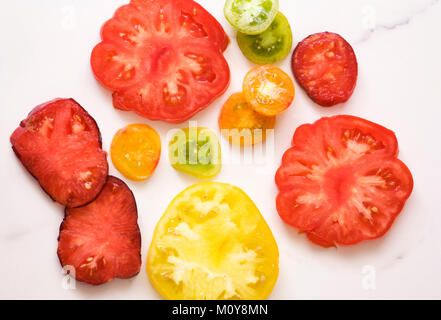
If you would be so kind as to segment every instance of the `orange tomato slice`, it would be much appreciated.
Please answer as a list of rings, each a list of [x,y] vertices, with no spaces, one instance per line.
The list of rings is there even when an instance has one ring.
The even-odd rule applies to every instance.
[[[156,168],[160,158],[161,148],[161,144],[160,137],[154,129],[145,124],[131,124],[117,132],[114,137],[111,146],[111,159],[116,169],[127,178],[136,181],[142,181],[147,179],[152,175]]]
[[[268,65],[256,67],[249,71],[245,77],[243,84],[243,92],[248,103],[252,106],[255,111],[266,116],[274,116],[283,112],[292,104],[295,94],[295,88],[291,77],[279,68]]]
[[[253,145],[261,142],[266,139],[266,129],[273,129],[275,124],[275,117],[268,117],[258,113],[248,104],[243,93],[235,93],[225,103],[221,111],[219,119],[219,125],[222,134],[230,143],[243,146]]]

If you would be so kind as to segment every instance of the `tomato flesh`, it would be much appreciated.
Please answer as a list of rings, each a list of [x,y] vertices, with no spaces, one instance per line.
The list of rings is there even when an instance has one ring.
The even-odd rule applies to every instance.
[[[256,112],[247,101],[243,93],[235,93],[225,103],[222,108],[221,113],[218,120],[222,135],[232,144],[244,146],[253,145],[265,141],[266,137],[267,131],[274,129],[276,117],[268,117]]]
[[[327,107],[345,102],[350,98],[355,88],[358,74],[358,65],[355,53],[350,44],[339,35],[334,33],[325,32],[312,35],[300,42],[293,53],[292,62],[292,66],[294,74],[297,80],[314,102]]]
[[[209,179],[215,177],[219,172],[221,168],[221,151],[219,141],[215,133],[211,130],[207,128],[193,127],[185,128],[176,132],[171,139],[169,145],[169,158],[172,165],[176,170],[189,174],[202,179]]]
[[[139,181],[148,179],[154,172],[159,162],[161,151],[161,143],[159,135],[154,129],[147,125],[143,124],[132,124],[118,131],[114,136],[111,147],[111,156],[114,167],[126,177],[132,180]]]
[[[174,199],[157,225],[149,251],[147,263],[147,271],[151,281],[160,294],[167,299],[236,299],[264,299],[268,297],[276,282],[278,275],[278,248],[270,229],[251,199],[239,188],[223,183],[208,182],[195,185],[185,190]]]
[[[295,95],[295,88],[290,76],[279,68],[268,65],[256,67],[247,73],[243,82],[243,90],[246,100],[256,112],[266,116],[274,116],[283,112],[291,105]]]
[[[291,148],[284,154],[281,166],[276,174],[276,183],[280,191],[276,201],[279,214],[285,222],[307,233],[311,241],[323,246],[350,245],[380,237],[385,234],[401,211],[413,188],[413,181],[411,173],[404,163],[397,159],[398,145],[393,132],[379,125],[360,118],[349,116],[337,116],[329,118],[324,118],[311,125],[307,124],[300,127],[295,132]]]
[[[102,27],[102,41],[94,48],[91,58],[92,69],[99,82],[105,87],[113,91],[113,103],[115,108],[127,111],[134,110],[140,115],[153,120],[161,120],[174,123],[182,122],[207,106],[227,89],[230,78],[229,67],[222,53],[228,43],[228,39],[219,23],[205,10],[192,0],[132,0],[131,3],[118,9],[113,18]]]

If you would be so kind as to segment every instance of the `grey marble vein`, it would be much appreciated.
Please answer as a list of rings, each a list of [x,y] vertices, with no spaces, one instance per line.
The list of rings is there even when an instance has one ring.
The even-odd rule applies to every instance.
[[[440,3],[441,3],[441,0],[433,0],[420,9],[401,19],[393,23],[389,24],[378,24],[373,28],[366,31],[361,38],[353,42],[355,45],[363,43],[370,39],[372,35],[380,30],[393,30],[403,26],[409,25],[415,17],[421,15],[425,13],[432,8]]]

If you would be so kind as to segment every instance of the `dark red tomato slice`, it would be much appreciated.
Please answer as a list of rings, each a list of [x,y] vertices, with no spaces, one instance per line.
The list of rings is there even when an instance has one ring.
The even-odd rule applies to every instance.
[[[108,175],[108,166],[105,153],[101,148],[101,138],[99,130],[95,121],[79,104],[72,99],[58,99],[36,107],[14,132],[10,139],[13,149],[20,160],[27,169],[38,181],[43,189],[56,201],[68,207],[75,207],[83,205],[95,199],[103,187]]]
[[[115,278],[129,278],[139,273],[141,265],[141,236],[137,221],[137,211],[136,202],[132,193],[124,182],[114,177],[109,176],[104,188],[95,201],[85,206],[72,209],[66,209],[64,220],[60,228],[58,247],[58,256],[63,267],[70,266],[74,268],[76,280],[96,285],[108,282]]]
[[[174,123],[182,122],[207,106],[225,91],[230,81],[230,74],[228,65],[222,54],[228,43],[228,38],[219,23],[204,9],[192,0],[132,0],[131,3],[118,9],[113,18],[102,27],[102,42],[95,47],[92,53],[91,63],[94,74],[100,83],[107,88],[114,91],[113,98],[115,107],[122,110],[133,110],[142,116],[154,120],[162,120]]]
[[[297,80],[311,98],[313,100],[320,105],[329,107],[341,103],[346,102],[351,96],[355,88],[358,74],[358,66],[356,56],[353,49],[350,44],[339,35],[334,33],[325,32],[311,35],[298,44],[293,54],[292,61],[292,69]]]
[[[295,132],[291,148],[284,154],[281,166],[277,172],[275,179],[280,192],[276,200],[278,213],[285,222],[307,233],[310,240],[320,245],[327,247],[337,244],[350,245],[380,237],[385,234],[401,211],[413,188],[413,181],[411,173],[404,163],[397,159],[398,151],[398,144],[394,133],[386,128],[363,119],[351,116],[337,116],[329,118],[323,118],[315,123],[301,126]]]

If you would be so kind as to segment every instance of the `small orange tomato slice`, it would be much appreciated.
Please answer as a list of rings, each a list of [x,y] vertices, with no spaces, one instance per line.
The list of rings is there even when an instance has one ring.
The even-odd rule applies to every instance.
[[[257,113],[247,102],[243,93],[235,93],[225,103],[221,111],[219,119],[219,125],[222,134],[230,143],[243,146],[253,145],[261,142],[266,139],[266,130],[274,128],[275,122],[275,117],[270,117]]]
[[[161,148],[161,143],[160,138],[156,131],[148,125],[142,124],[131,124],[117,132],[114,137],[111,146],[111,158],[114,165],[119,172],[129,179],[137,181],[142,181],[147,179],[152,175],[156,168],[160,158]]]
[[[295,88],[291,77],[278,67],[267,65],[256,67],[249,71],[245,77],[243,84],[243,92],[248,103],[252,106],[254,110],[261,114],[268,116],[274,116],[283,112],[292,104],[295,94]]]

